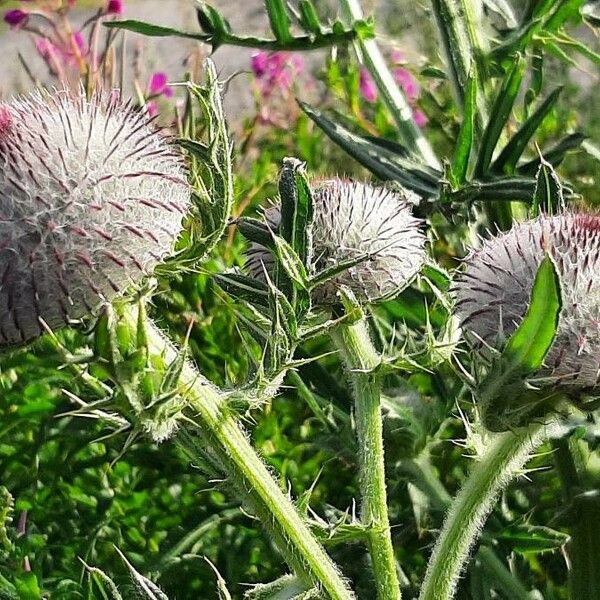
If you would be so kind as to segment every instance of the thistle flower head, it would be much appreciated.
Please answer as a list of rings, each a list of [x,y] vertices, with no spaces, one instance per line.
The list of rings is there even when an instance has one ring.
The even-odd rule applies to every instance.
[[[63,91],[48,95],[36,94],[0,105],[0,344],[23,343],[43,333],[43,320],[52,330],[92,312],[101,302],[109,300],[146,274],[172,249],[189,205],[190,193],[181,159],[145,115],[124,104],[114,95],[97,95],[88,100],[82,95],[74,97]]]
[[[547,357],[541,375],[556,378],[558,383],[579,388],[597,387],[600,382],[600,215],[566,213],[556,216],[543,215],[533,220],[517,224],[508,232],[487,241],[466,259],[466,267],[455,285],[456,309],[469,340],[476,345],[482,342],[494,346],[514,332],[524,316],[528,306],[535,276],[543,258],[549,254],[554,261],[561,284],[562,305],[556,337]]]
[[[358,259],[362,260],[316,288],[313,292],[313,301],[318,304],[330,304],[338,301],[338,291],[341,286],[349,287],[360,301],[370,303],[395,295],[407,286],[423,265],[425,258],[425,237],[419,229],[419,221],[413,217],[411,208],[413,199],[409,191],[397,192],[384,188],[375,188],[365,183],[336,179],[321,181],[313,188],[314,214],[312,229],[313,250],[309,269],[314,275],[332,267]],[[273,259],[264,248],[254,244],[249,253],[248,270],[255,276],[260,277],[264,270],[269,271]],[[279,208],[267,210],[267,219],[273,226],[279,223]]]

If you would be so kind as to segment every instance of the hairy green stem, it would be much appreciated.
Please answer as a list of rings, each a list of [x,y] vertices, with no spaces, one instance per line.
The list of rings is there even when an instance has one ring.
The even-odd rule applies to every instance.
[[[539,422],[522,429],[496,435],[475,467],[470,474],[464,486],[452,503],[429,563],[419,600],[449,600],[454,597],[459,577],[466,565],[471,549],[478,539],[480,532],[500,493],[520,471],[529,458],[532,451],[547,439],[549,425]]]
[[[600,527],[600,489],[597,489],[597,474],[590,473],[587,467],[586,452],[581,452],[582,446],[585,447],[585,441],[563,438],[553,441],[554,457],[561,483],[565,502],[568,503],[570,514],[570,538],[567,549],[571,565],[569,576],[570,599],[583,600],[589,598],[600,598],[600,571],[595,567],[600,553],[600,538],[598,534]]]
[[[469,78],[475,76],[477,80],[477,86],[480,91],[478,95],[478,112],[476,116],[480,129],[487,119],[487,110],[483,80],[485,73],[485,49],[480,37],[481,24],[479,18],[480,10],[476,5],[476,0],[431,0],[432,9],[441,39],[444,52],[455,96],[460,107],[464,106],[464,96]]]
[[[354,596],[336,566],[313,535],[289,498],[274,480],[265,464],[252,447],[246,435],[227,406],[224,394],[202,376],[187,360],[180,375],[180,391],[187,401],[193,414],[194,421],[199,427],[208,445],[239,492],[243,494],[243,500],[256,514],[263,526],[272,537],[286,561],[294,570],[297,576],[309,587],[316,586],[326,591],[332,600],[351,600]],[[163,355],[169,363],[178,355],[176,349],[152,322],[148,320],[148,341],[151,352]]]
[[[380,358],[371,341],[365,317],[364,316],[352,325],[340,325],[335,331],[333,337],[340,351],[353,387],[355,407],[355,417],[359,447],[359,473],[361,497],[361,522],[367,529],[367,541],[372,561],[378,600],[400,600],[401,596],[388,516],[385,474],[380,376],[375,371],[380,363]]]
[[[423,454],[417,458],[402,461],[399,467],[402,473],[408,477],[411,482],[427,496],[433,508],[445,511],[450,506],[452,499],[439,479],[434,472],[428,454]],[[482,544],[478,552],[477,556],[482,568],[493,580],[497,587],[498,591],[502,592],[506,597],[516,600],[530,600],[528,592],[519,580],[515,578],[490,546]]]
[[[441,165],[434,151],[414,121],[412,109],[405,96],[396,83],[384,59],[376,41],[372,39],[362,39],[358,37],[357,43],[361,51],[364,63],[373,78],[382,97],[397,124],[402,139],[411,151],[418,155],[430,166],[439,169]],[[340,0],[341,7],[349,21],[358,21],[364,19],[364,15],[359,0]]]

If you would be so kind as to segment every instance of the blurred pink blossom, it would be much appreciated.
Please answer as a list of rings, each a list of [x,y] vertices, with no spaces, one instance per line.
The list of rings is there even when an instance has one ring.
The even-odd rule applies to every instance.
[[[12,10],[8,10],[4,15],[4,21],[12,27],[17,27],[25,25],[28,19],[29,15],[26,11],[19,9],[14,9]]]
[[[404,63],[405,59],[403,54],[400,50],[394,49],[391,54],[391,58],[393,63],[396,64],[400,64]]]
[[[428,119],[426,115],[419,109],[414,109],[413,112],[413,118],[417,126],[421,128],[425,127],[428,122]]]
[[[361,69],[359,77],[359,88],[361,93],[365,100],[371,103],[375,102],[378,96],[378,91],[374,82],[369,72],[365,69]]]
[[[251,60],[251,67],[254,75],[260,86],[261,94],[266,97],[271,95],[275,91],[279,91],[285,93],[289,92],[295,78],[304,71],[305,65],[302,57],[296,54],[287,52],[281,52],[269,53],[262,51],[253,54]]]
[[[169,87],[167,74],[163,72],[155,72],[151,77],[149,82],[148,89],[149,95],[153,97],[158,96],[173,97],[173,91],[171,87]]]
[[[106,9],[106,14],[122,15],[124,12],[124,7],[123,0],[109,0]]]
[[[420,88],[418,83],[412,74],[407,69],[399,67],[392,72],[396,81],[401,87],[405,93],[410,103],[416,101],[419,95]]]

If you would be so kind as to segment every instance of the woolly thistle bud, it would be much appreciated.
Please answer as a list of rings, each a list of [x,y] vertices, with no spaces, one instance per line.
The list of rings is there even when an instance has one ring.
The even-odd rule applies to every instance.
[[[495,346],[513,333],[526,313],[535,276],[543,258],[548,254],[554,260],[561,285],[562,307],[555,339],[539,375],[553,378],[557,383],[574,388],[590,388],[599,385],[600,360],[600,215],[565,213],[557,216],[543,215],[533,220],[517,224],[508,232],[486,241],[482,248],[472,253],[466,260],[466,267],[455,285],[456,309],[464,330],[472,344],[479,345],[483,342]]]
[[[335,266],[363,257],[365,259],[318,286],[313,292],[313,301],[318,304],[330,304],[338,301],[337,293],[341,285],[351,289],[360,301],[370,303],[393,296],[406,287],[423,266],[425,259],[425,237],[419,229],[419,221],[412,216],[411,206],[413,198],[409,191],[395,192],[385,188],[375,188],[365,183],[336,179],[322,181],[315,185],[313,191],[312,256],[309,270],[313,275]],[[264,277],[264,272],[272,270],[273,258],[264,247],[254,243],[248,253],[247,269],[256,278]],[[280,220],[279,207],[273,207],[264,212],[270,225],[276,228]]]
[[[53,329],[86,315],[152,270],[173,247],[189,205],[190,193],[182,161],[145,115],[120,102],[116,95],[96,95],[89,100],[82,95],[73,97],[64,91],[49,95],[36,94],[0,105],[0,344],[23,343],[43,333],[42,321]]]

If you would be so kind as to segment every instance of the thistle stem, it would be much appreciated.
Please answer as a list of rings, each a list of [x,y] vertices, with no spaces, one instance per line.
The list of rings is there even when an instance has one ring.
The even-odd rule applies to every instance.
[[[381,407],[381,388],[379,376],[375,371],[380,363],[380,358],[371,341],[365,317],[350,325],[341,325],[334,331],[333,338],[340,350],[352,384],[355,404],[355,418],[360,451],[359,456],[359,475],[361,495],[361,522],[367,529],[367,541],[372,561],[378,600],[400,600],[401,594],[388,516],[385,477],[382,412]]]
[[[549,424],[535,423],[525,428],[497,435],[470,474],[465,484],[452,503],[428,566],[419,600],[450,600],[454,597],[459,577],[465,567],[471,551],[498,496],[521,470],[529,458],[533,450],[543,443],[547,437]]]
[[[336,566],[319,543],[314,537],[289,498],[273,479],[265,464],[252,447],[233,414],[229,410],[222,392],[199,374],[190,363],[185,362],[180,377],[181,394],[185,397],[193,413],[194,421],[199,427],[207,443],[238,490],[243,493],[244,501],[254,510],[286,561],[308,588],[315,586],[326,591],[332,600],[352,600],[354,596]],[[171,362],[177,357],[177,351],[152,321],[148,320],[147,326],[149,348],[151,352],[164,355],[166,361]]]
[[[356,41],[360,48],[365,66],[373,78],[382,97],[397,124],[400,135],[411,151],[415,152],[430,166],[434,168],[441,168],[440,162],[432,148],[414,121],[412,109],[404,94],[398,86],[388,68],[376,41],[372,39],[363,39],[359,37]],[[340,0],[340,5],[348,20],[352,22],[362,20],[364,16],[359,0]]]
[[[571,564],[569,579],[570,597],[574,600],[600,597],[600,573],[596,567],[597,559],[600,552],[600,540],[598,533],[600,526],[600,492],[597,488],[597,473],[593,473],[587,466],[587,452],[581,452],[583,441],[563,438],[553,442],[554,456],[563,489],[564,499],[570,509],[570,538],[567,548]]]

